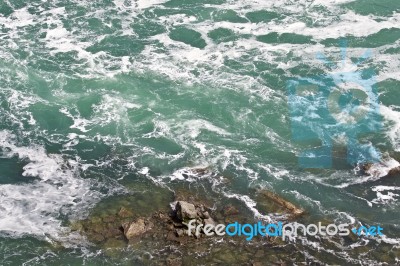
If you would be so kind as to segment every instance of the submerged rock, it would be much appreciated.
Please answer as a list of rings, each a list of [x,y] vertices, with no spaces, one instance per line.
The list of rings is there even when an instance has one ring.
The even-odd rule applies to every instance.
[[[258,200],[260,205],[267,206],[270,212],[282,212],[286,214],[291,218],[295,218],[304,214],[305,211],[277,194],[266,190],[260,190],[257,192],[258,196]],[[273,206],[274,204],[276,207],[275,209]]]
[[[124,207],[121,207],[121,208],[118,213],[118,216],[122,218],[128,218],[133,217],[133,212],[128,209]]]
[[[223,210],[223,214],[226,216],[230,216],[237,215],[239,214],[239,210],[235,207],[232,205],[227,205],[229,206],[225,206]]]
[[[125,241],[113,238],[109,238],[102,246],[102,247],[105,251],[105,254],[110,257],[118,257],[122,255],[122,250],[126,245]]]

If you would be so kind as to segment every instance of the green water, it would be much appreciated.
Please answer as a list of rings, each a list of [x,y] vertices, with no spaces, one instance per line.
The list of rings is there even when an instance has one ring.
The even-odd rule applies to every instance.
[[[278,193],[302,207],[314,218],[328,217],[338,222],[353,220],[368,225],[380,224],[388,234],[385,238],[370,240],[371,249],[381,244],[395,250],[399,248],[400,179],[355,175],[353,166],[340,162],[330,169],[306,170],[297,161],[302,150],[316,144],[293,141],[290,112],[287,100],[287,84],[289,80],[329,74],[336,69],[317,60],[317,53],[323,53],[334,64],[340,66],[342,61],[340,45],[342,39],[347,39],[346,70],[362,72],[365,68],[374,68],[383,128],[368,139],[383,153],[386,161],[400,160],[400,101],[398,96],[400,60],[400,2],[396,0],[316,1],[179,1],[145,0],[83,1],[0,1],[0,255],[0,265],[56,265],[135,264],[134,260],[113,261],[94,247],[83,246],[68,233],[68,221],[84,218],[100,202],[112,201],[113,196],[143,189],[140,184],[153,180],[150,190],[163,185],[173,188],[176,183],[207,182],[203,180],[185,180],[180,171],[189,167],[208,166],[216,173],[230,178],[231,183],[215,184],[215,190],[223,197],[237,196],[244,207],[248,203],[243,195],[253,200],[252,188],[260,186]],[[345,252],[353,248],[345,245],[332,252],[343,263],[364,264],[381,262],[381,258]],[[351,66],[370,48],[372,56],[361,65]],[[306,248],[314,251],[318,248],[306,242]],[[67,248],[54,248],[54,241]]]

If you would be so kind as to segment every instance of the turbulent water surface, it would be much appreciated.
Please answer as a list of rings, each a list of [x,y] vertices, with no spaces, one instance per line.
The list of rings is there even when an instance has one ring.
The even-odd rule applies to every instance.
[[[181,173],[188,167],[211,167],[215,173],[230,177],[231,183],[214,183],[214,189],[224,197],[236,197],[258,216],[250,189],[259,186],[277,192],[306,209],[311,217],[329,217],[337,222],[352,222],[385,227],[386,236],[361,241],[351,246],[339,242],[334,249],[303,239],[301,244],[312,250],[323,250],[345,263],[377,263],[380,259],[366,253],[347,253],[358,245],[369,245],[370,250],[379,245],[388,245],[386,251],[400,248],[399,202],[400,182],[398,178],[381,178],[388,171],[383,166],[373,175],[357,175],[353,166],[340,166],[322,170],[305,170],[298,165],[298,156],[304,148],[304,143],[292,141],[291,120],[286,88],[288,80],[326,74],[336,71],[359,71],[373,67],[379,95],[379,109],[383,127],[370,140],[382,153],[389,167],[396,166],[400,156],[400,53],[400,0],[281,0],[210,1],[178,0],[38,1],[0,0],[0,265],[53,265],[59,263],[78,265],[84,262],[89,265],[102,261],[102,251],[81,245],[80,235],[68,233],[67,221],[85,217],[96,204],[113,196],[135,190],[135,184],[150,180],[154,186],[168,185],[177,182],[203,182],[195,177],[189,178]],[[361,64],[354,64],[369,48],[371,56]],[[324,54],[335,67],[318,59],[320,53]],[[62,243],[65,249],[50,248],[53,242]],[[345,38],[347,46],[345,58],[340,48]]]

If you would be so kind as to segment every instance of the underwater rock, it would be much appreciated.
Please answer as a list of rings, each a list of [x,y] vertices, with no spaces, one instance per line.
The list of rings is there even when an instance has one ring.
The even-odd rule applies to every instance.
[[[124,207],[121,207],[121,208],[118,213],[118,216],[122,218],[128,218],[133,217],[133,212],[128,209]]]
[[[290,218],[295,218],[304,214],[304,210],[296,206],[292,203],[285,199],[275,193],[265,190],[261,190],[257,191],[258,196],[258,200],[261,205],[271,205],[268,203],[272,203],[276,205],[279,212],[279,208],[284,213],[288,214]],[[273,212],[278,212],[275,210],[273,210]]]
[[[121,225],[120,221],[116,218],[119,218],[115,215],[116,216],[106,216],[103,218],[97,216],[88,218],[84,220],[80,221],[76,221],[71,224],[71,230],[80,232],[87,236],[88,240],[94,243],[99,244],[109,239],[123,239],[124,237],[123,232],[119,228]]]
[[[126,245],[125,241],[119,239],[111,238],[107,240],[106,241],[102,246],[102,247],[105,251],[105,254],[110,257],[117,257],[121,255],[122,254],[122,250]]]
[[[237,215],[239,214],[239,210],[235,207],[232,205],[227,205],[229,206],[225,206],[223,210],[223,214],[226,216],[230,216]]]

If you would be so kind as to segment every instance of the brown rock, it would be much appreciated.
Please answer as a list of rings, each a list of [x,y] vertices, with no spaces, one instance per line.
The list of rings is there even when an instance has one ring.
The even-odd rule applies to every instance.
[[[160,219],[164,220],[167,219],[167,215],[164,214],[160,212],[158,215]]]
[[[374,165],[371,163],[368,163],[361,165],[361,167],[360,167],[362,171],[366,172],[371,169],[371,167]]]
[[[183,229],[178,229],[176,230],[176,234],[179,238],[180,237],[184,236],[185,233]]]
[[[170,241],[174,241],[179,242],[179,238],[176,236],[174,232],[169,232],[166,237],[166,240]]]
[[[129,240],[133,239],[143,234],[151,229],[151,225],[144,220],[143,218],[140,218],[134,222],[126,224],[123,225],[124,233],[125,237]]]
[[[293,217],[295,217],[300,216],[304,214],[304,210],[296,206],[282,197],[272,192],[264,190],[259,190],[261,191],[258,191],[259,196],[273,202],[274,203],[283,208],[286,212]]]
[[[207,218],[209,219],[205,219],[203,220],[204,224],[205,225],[209,225],[207,224],[214,225],[215,225],[215,221],[211,218]]]
[[[193,219],[197,218],[197,212],[195,207],[193,204],[183,201],[178,201],[176,205],[177,215],[177,216],[180,220],[184,220]]]
[[[183,222],[176,222],[174,221],[172,222],[174,227],[179,228],[183,227],[185,226],[181,223]]]
[[[400,167],[397,167],[392,169],[388,172],[388,176],[390,176],[399,175],[400,173]]]
[[[210,217],[210,216],[208,212],[206,211],[204,212],[203,212],[201,217],[205,219],[211,218]]]
[[[174,225],[171,223],[170,223],[166,225],[167,230],[171,231],[174,230]]]

